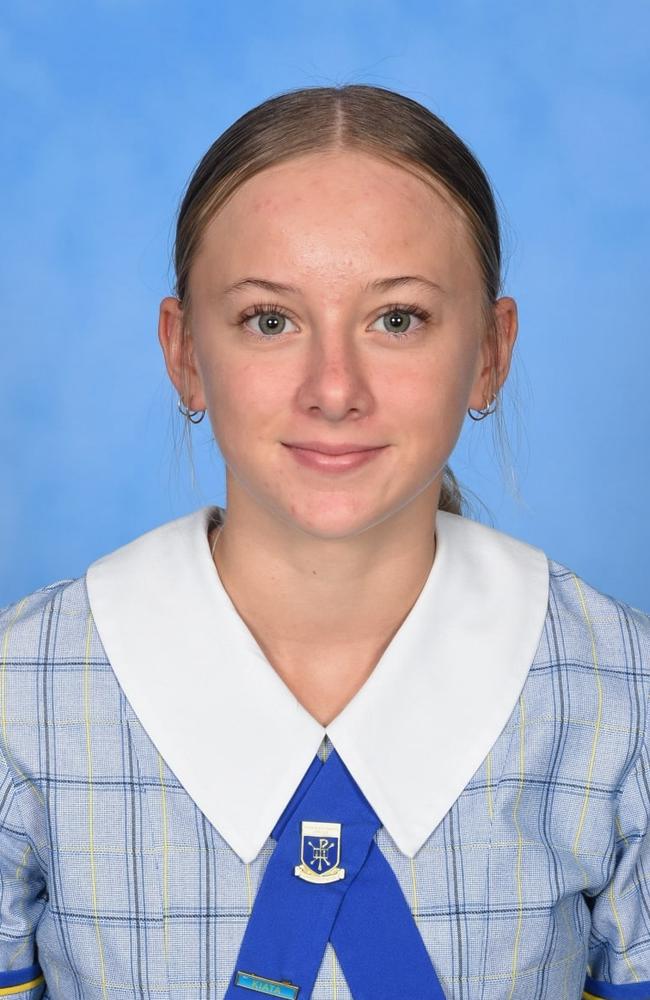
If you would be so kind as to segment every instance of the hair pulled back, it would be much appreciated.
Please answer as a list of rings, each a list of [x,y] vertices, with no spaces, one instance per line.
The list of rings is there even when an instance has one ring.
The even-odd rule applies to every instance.
[[[361,84],[350,84],[337,87],[311,87],[291,90],[269,98],[241,116],[210,146],[188,182],[178,213],[174,248],[175,290],[187,318],[190,312],[189,274],[207,224],[242,184],[265,168],[307,153],[330,150],[352,150],[370,153],[398,165],[429,181],[435,189],[463,214],[475,247],[483,278],[485,329],[491,338],[493,365],[498,365],[498,346],[491,307],[501,291],[501,246],[499,220],[490,183],[477,158],[455,132],[438,116],[411,98],[385,88]],[[464,499],[452,470],[445,466],[438,509],[461,513]]]

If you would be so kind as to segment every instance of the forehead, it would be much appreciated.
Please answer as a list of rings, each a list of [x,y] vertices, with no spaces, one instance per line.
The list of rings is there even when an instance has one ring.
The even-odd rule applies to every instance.
[[[372,277],[379,271],[389,274],[418,273],[428,268],[427,275],[445,288],[465,287],[480,280],[474,245],[461,210],[429,182],[402,167],[367,153],[354,151],[329,151],[305,155],[268,167],[242,184],[207,225],[194,266],[198,276],[218,273],[224,285],[248,272],[283,281],[289,267],[294,284],[297,276],[331,283]]]

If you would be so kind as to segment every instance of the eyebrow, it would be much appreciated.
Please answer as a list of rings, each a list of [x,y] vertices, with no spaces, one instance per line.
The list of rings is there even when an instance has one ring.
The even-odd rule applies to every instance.
[[[384,291],[410,283],[418,283],[444,293],[444,289],[440,285],[421,275],[406,275],[380,279],[367,283],[362,290],[367,291],[373,290]],[[251,286],[256,286],[264,289],[274,294],[300,294],[300,290],[295,286],[278,283],[261,278],[247,277],[227,287],[224,291],[223,295],[230,295]]]

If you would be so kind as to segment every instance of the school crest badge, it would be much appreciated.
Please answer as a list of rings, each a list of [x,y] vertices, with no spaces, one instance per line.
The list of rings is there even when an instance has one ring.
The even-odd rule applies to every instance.
[[[300,852],[301,864],[294,867],[294,874],[304,880],[314,883],[326,883],[345,878],[345,869],[339,867],[341,856],[341,824],[329,822],[301,821],[301,848]]]

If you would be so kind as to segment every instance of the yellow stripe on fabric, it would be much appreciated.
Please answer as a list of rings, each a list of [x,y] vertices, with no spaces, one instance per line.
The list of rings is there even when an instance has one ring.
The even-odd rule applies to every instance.
[[[18,985],[6,987],[0,987],[0,996],[4,996],[15,995],[26,992],[40,985],[44,982],[44,976],[41,974],[36,978],[28,982]]]
[[[525,758],[524,754],[525,736],[525,708],[522,694],[519,699],[520,718],[519,723],[519,786],[513,812],[513,819],[517,832],[518,841],[516,870],[518,905],[518,917],[513,952],[511,989],[507,1000],[512,1000],[516,984],[518,953],[523,917],[523,897],[521,873],[521,865],[523,846],[523,838],[517,815],[523,788],[525,773]]]
[[[613,889],[613,883],[611,881],[608,894],[612,910],[618,929],[623,957],[630,972],[634,977],[636,982],[640,982],[641,980],[627,953],[627,947],[625,939],[624,932],[619,916],[615,901]]]
[[[93,779],[92,750],[90,715],[89,681],[90,677],[90,643],[92,632],[92,616],[89,611],[87,622],[87,629],[84,665],[84,712],[85,716],[88,778],[89,847],[93,907],[95,925],[100,961],[100,968],[103,996],[108,997],[105,965],[103,948],[98,917],[96,872],[95,865]]]
[[[21,898],[22,905],[23,917],[26,927],[29,922],[26,905],[29,894],[29,882],[24,873],[28,857],[31,851],[31,845],[27,844],[24,850],[19,863],[16,869],[15,875],[16,881],[22,883],[23,891]],[[12,954],[10,958],[9,965],[11,969],[19,968],[22,960],[21,956],[31,948],[31,940],[27,936]]]
[[[491,821],[493,820],[494,810],[493,811],[492,782],[492,753],[491,749],[488,753],[486,760],[486,774],[487,796],[488,814]]]
[[[598,705],[596,722],[594,728],[594,734],[583,802],[578,826],[573,846],[573,854],[577,855],[578,847],[584,824],[590,796],[592,778],[596,752],[599,737],[602,714],[603,695],[594,632],[580,583],[574,573],[573,578],[578,594],[591,639],[592,657],[598,695]]]
[[[162,756],[158,753],[159,773],[161,792],[161,801],[163,828],[163,919],[165,956],[168,957],[168,829],[166,799],[166,791],[164,779],[163,765]]]
[[[628,841],[624,834],[620,821],[620,818],[617,814],[615,822],[616,828],[626,847],[628,846]]]
[[[6,695],[6,666],[9,638],[14,625],[29,598],[25,597],[18,603],[14,614],[5,633],[0,664],[0,697],[3,745],[8,763],[12,764],[20,777],[37,797],[40,803],[44,805],[44,799],[40,789],[29,780],[14,760],[10,752],[7,736]]]
[[[602,998],[598,997],[595,995],[587,992],[583,992],[582,996],[582,1000],[602,1000]]]
[[[250,863],[246,862],[245,865],[246,877],[247,881],[248,899],[248,915],[250,915],[252,911],[253,903],[252,882],[251,878]]]

